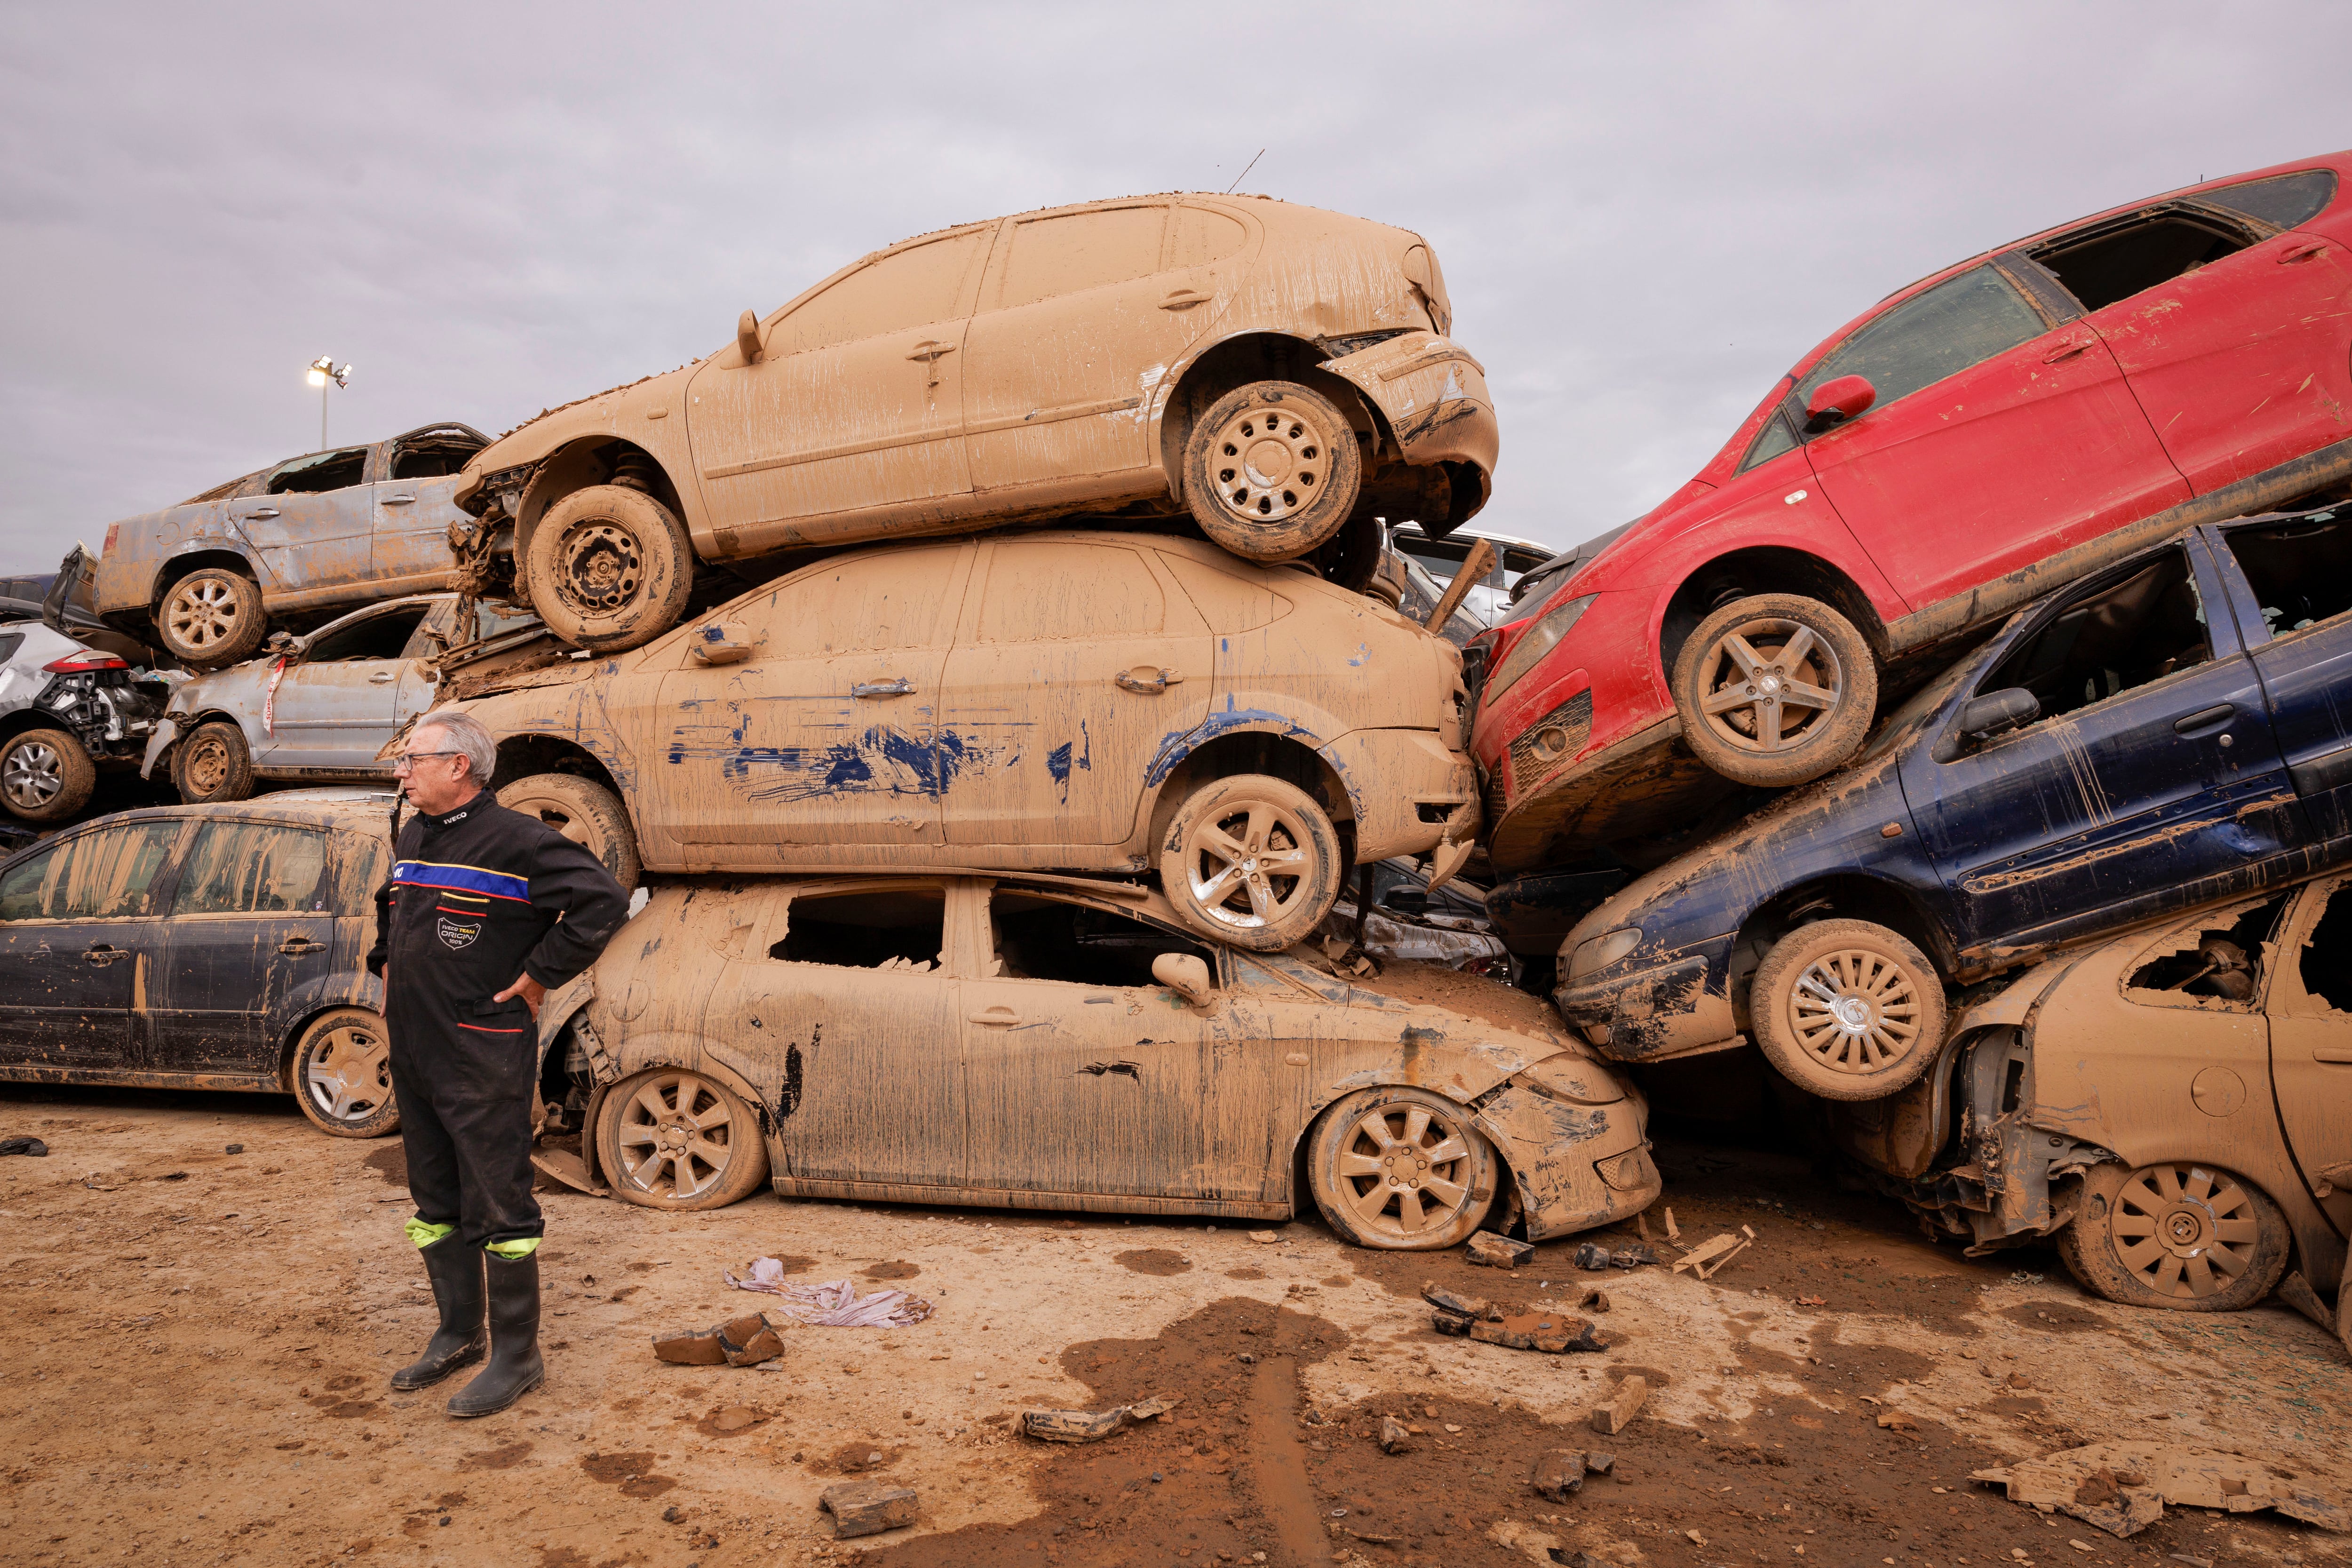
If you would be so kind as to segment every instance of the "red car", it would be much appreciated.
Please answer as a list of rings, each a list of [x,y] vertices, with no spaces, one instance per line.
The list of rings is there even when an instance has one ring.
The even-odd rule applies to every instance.
[[[2287,506],[2352,479],[2352,153],[2338,153],[2201,184],[2056,228],[1953,266],[1895,293],[1801,359],[1697,476],[1556,583],[1534,614],[1488,634],[1471,749],[1487,778],[1491,858],[1500,874],[1615,856],[1643,866],[1680,849],[1747,785],[1788,786],[1825,773],[1857,754],[1875,716],[1883,677],[1890,687],[2048,589],[2189,525]]]

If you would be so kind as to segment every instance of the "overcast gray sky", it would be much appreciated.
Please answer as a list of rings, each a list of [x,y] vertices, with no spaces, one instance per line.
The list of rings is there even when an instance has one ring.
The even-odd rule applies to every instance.
[[[1465,342],[1487,365],[1503,431],[1491,525],[1565,545],[1649,508],[1704,461],[1790,361],[1882,294],[1951,260],[2053,222],[2197,180],[2352,144],[2352,8],[2340,5],[1465,6],[1450,5],[619,6],[7,5],[0,59],[0,211],[7,262],[0,411],[0,570],[49,570],[74,540],[317,444],[319,405],[301,372],[321,352],[359,366],[331,408],[334,440],[371,439],[443,417],[500,432],[541,408],[710,353],[747,305],[763,311],[863,251],[950,222],[1130,192],[1223,187],[1265,146],[1243,188],[1417,228],[1439,249]]]

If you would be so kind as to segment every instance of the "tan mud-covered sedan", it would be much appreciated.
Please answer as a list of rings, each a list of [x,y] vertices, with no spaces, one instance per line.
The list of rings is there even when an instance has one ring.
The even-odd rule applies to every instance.
[[[457,498],[481,523],[452,531],[462,556],[488,564],[510,558],[520,589],[564,640],[600,652],[635,647],[667,630],[683,613],[697,563],[740,563],[810,547],[981,530],[1008,521],[1087,512],[1190,518],[1222,546],[1255,562],[1316,555],[1336,578],[1360,586],[1376,564],[1379,516],[1442,535],[1485,504],[1496,459],[1497,430],[1480,364],[1448,337],[1453,312],[1428,243],[1407,230],[1265,198],[1182,194],[1092,203],[943,229],[864,257],[763,317],[745,310],[730,343],[688,365],[561,407],[502,438],[469,461]]]
[[[1472,771],[1457,748],[1464,692],[1458,650],[1379,602],[1296,567],[1257,568],[1182,536],[1056,531],[876,549],[835,557],[746,595],[639,650],[451,684],[457,695],[505,687],[463,704],[499,739],[499,797],[589,841],[626,882],[646,872],[803,872],[911,868],[1157,872],[1183,919],[1202,934],[1275,951],[1304,939],[1332,906],[1351,865],[1435,851],[1449,868],[1470,852],[1480,810]]]
[[[1298,1179],[1339,1233],[1369,1247],[1436,1249],[1524,1216],[1529,1238],[1549,1238],[1637,1213],[1661,1191],[1646,1144],[1644,1103],[1580,1044],[1543,1025],[1544,1005],[1497,983],[1405,964],[1370,983],[1337,978],[1306,949],[1260,955],[1194,944],[1158,896],[1065,879],[918,877],[661,888],[583,978],[548,999],[542,1034],[568,1016],[574,1079],[589,1086],[583,1151],[619,1196],[653,1207],[696,1210],[734,1202],[768,1182],[782,1195],[1286,1219],[1301,1205]]]

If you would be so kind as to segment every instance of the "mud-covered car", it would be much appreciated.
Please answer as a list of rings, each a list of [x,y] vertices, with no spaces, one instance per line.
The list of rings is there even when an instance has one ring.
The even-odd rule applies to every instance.
[[[2352,1213],[2352,881],[2336,873],[2263,897],[2231,903],[2158,931],[2136,932],[2038,966],[1962,1013],[1926,1076],[1895,1098],[1831,1109],[1832,1141],[1921,1215],[1935,1233],[1966,1240],[1975,1254],[2051,1237],[2066,1266],[2086,1288],[2120,1303],[2199,1311],[2248,1308],[2268,1296],[2291,1265],[2323,1293],[2343,1276]]]
[[[1451,585],[1479,540],[1486,541],[1494,552],[1485,571],[1461,599],[1462,607],[1483,629],[1496,626],[1515,617],[1510,608],[1515,588],[1525,574],[1555,558],[1553,547],[1482,527],[1459,527],[1434,538],[1415,522],[1404,522],[1390,530],[1390,546],[1412,558],[1442,585]]]
[[[52,836],[0,862],[0,1081],[118,1085],[293,1093],[313,1125],[334,1136],[375,1137],[397,1130],[379,981],[362,967],[373,937],[373,895],[391,868],[389,794],[355,791],[289,791],[247,805],[155,807],[106,816]]]
[[[99,770],[133,766],[164,709],[167,689],[116,655],[95,649],[30,619],[0,622],[0,808],[25,821],[46,824],[65,821],[86,806],[94,792]]]
[[[470,561],[510,561],[522,592],[560,637],[597,652],[633,647],[666,632],[682,616],[698,561],[766,576],[768,557],[820,546],[979,531],[1005,521],[1086,513],[1189,519],[1221,545],[1254,562],[1313,557],[1339,579],[1359,585],[1374,570],[1381,517],[1442,533],[1475,513],[1487,498],[1498,437],[1481,365],[1450,337],[1452,308],[1431,246],[1407,230],[1265,198],[1182,194],[1090,203],[939,230],[862,258],[763,317],[744,311],[732,342],[702,360],[544,414],[472,458],[457,500],[481,521],[462,547]]]
[[[1417,1249],[1458,1245],[1484,1223],[1552,1237],[1638,1213],[1661,1191],[1645,1138],[1645,1104],[1579,1044],[1546,1026],[1542,1003],[1496,983],[1399,964],[1373,982],[1338,978],[1307,949],[1257,954],[1196,943],[1157,894],[1053,877],[915,876],[657,889],[589,973],[546,1000],[541,1035],[569,1021],[542,1076],[542,1093],[580,1128],[590,1173],[627,1201],[669,1210],[718,1207],[770,1184],[782,1195],[1286,1220],[1310,1196],[1337,1231],[1362,1246]]]
[[[908,867],[1157,873],[1183,918],[1204,934],[1274,950],[1301,941],[1329,910],[1350,865],[1434,851],[1457,868],[1475,841],[1478,795],[1457,734],[1465,700],[1458,650],[1381,602],[1297,567],[1255,567],[1192,538],[1087,530],[898,545],[838,555],[740,598],[642,648],[593,659],[557,657],[449,689],[498,739],[500,800],[539,812],[567,810],[625,883],[644,871],[763,873]]]
[[[185,680],[176,688],[142,754],[142,777],[167,776],[185,802],[246,800],[261,781],[391,780],[390,763],[378,755],[400,727],[438,700],[439,658],[453,648],[499,637],[535,624],[529,616],[477,600],[469,626],[459,628],[457,594],[411,596],[355,611],[300,637],[287,638],[269,655]]]
[[[1693,479],[1570,570],[1540,573],[1549,593],[1491,640],[1471,748],[1492,784],[1490,856],[1504,877],[1612,850],[1626,858],[1742,787],[1781,789],[1824,775],[1858,754],[1885,691],[1897,698],[1954,647],[2042,595],[2192,525],[2333,499],[2352,475],[2352,153],[2338,153],[2210,182],[2064,225],[1950,267],[1897,290],[1802,357]]]
[[[196,669],[234,664],[258,651],[270,629],[301,630],[357,605],[453,586],[456,569],[448,541],[450,526],[471,521],[452,503],[464,463],[488,440],[467,426],[438,423],[375,443],[308,454],[225,483],[174,507],[109,525],[90,592],[93,612],[122,634],[155,644],[173,658]]]
[[[1734,832],[1633,882],[1580,921],[1559,948],[1561,1012],[1615,1060],[1641,1061],[1730,1047],[1749,1034],[1778,1069],[1809,1092],[1834,1100],[1876,1099],[1916,1079],[1944,1040],[1946,981],[1978,981],[2084,940],[2294,880],[2352,854],[2352,514],[2323,510],[2200,527],[2048,597],[1924,689],[1891,718],[1854,767],[1781,798]]]

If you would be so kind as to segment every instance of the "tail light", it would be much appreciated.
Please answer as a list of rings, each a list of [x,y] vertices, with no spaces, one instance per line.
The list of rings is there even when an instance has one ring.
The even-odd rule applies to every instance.
[[[48,673],[83,673],[108,670],[128,670],[131,667],[127,661],[118,657],[93,652],[68,656],[51,661],[42,668]]]
[[[121,526],[121,522],[108,524],[102,545],[102,554],[110,556],[115,554]]]

